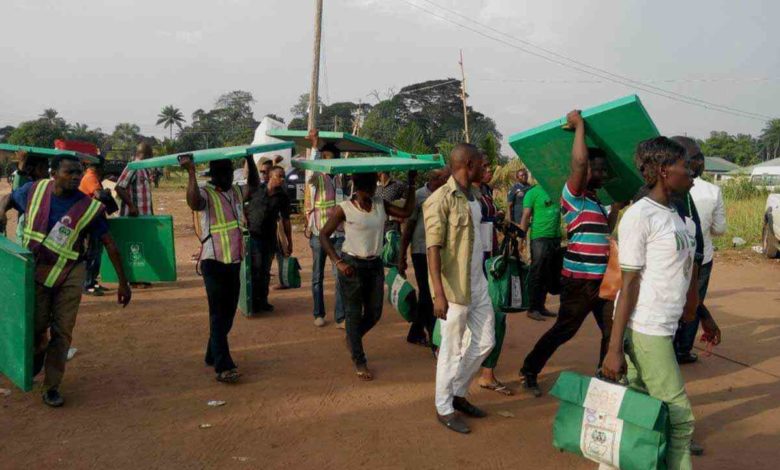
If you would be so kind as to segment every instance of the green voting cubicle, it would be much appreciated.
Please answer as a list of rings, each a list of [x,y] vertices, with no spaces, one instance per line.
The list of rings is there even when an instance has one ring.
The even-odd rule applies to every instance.
[[[615,200],[623,201],[632,198],[644,182],[634,163],[634,155],[637,143],[660,135],[637,95],[632,95],[581,111],[586,124],[587,146],[600,148],[606,152],[609,177],[599,195],[605,204]],[[558,197],[561,193],[570,170],[571,151],[574,133],[565,128],[566,121],[564,117],[535,128],[518,133],[509,137],[510,145],[535,178],[551,197]]]
[[[34,264],[33,255],[28,250],[0,235],[0,372],[23,391],[30,391],[32,387],[34,308]]]
[[[129,282],[173,282],[177,280],[175,248],[173,230],[173,218],[169,215],[155,216],[121,217],[108,219],[109,230],[121,254],[124,268]],[[100,272],[102,281],[112,283],[118,281],[116,273],[104,249]]]

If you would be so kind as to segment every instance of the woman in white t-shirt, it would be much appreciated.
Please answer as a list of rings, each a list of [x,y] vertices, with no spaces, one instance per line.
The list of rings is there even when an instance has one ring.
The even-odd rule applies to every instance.
[[[602,375],[608,379],[618,380],[625,374],[631,387],[639,389],[668,404],[671,426],[667,465],[670,470],[691,468],[690,447],[694,418],[674,351],[673,338],[681,316],[695,315],[696,304],[695,285],[691,282],[696,244],[694,223],[690,218],[683,220],[671,206],[671,195],[685,192],[690,186],[692,175],[686,164],[684,147],[665,137],[658,137],[639,143],[636,154],[636,163],[649,189],[649,194],[633,204],[624,214],[618,228],[619,258],[622,274],[622,286],[616,305],[609,349],[602,366]]]
[[[372,380],[373,376],[368,368],[361,338],[380,320],[384,298],[384,272],[381,258],[384,236],[384,227],[388,216],[404,219],[410,216],[415,206],[415,182],[416,172],[409,172],[405,203],[402,208],[384,201],[376,195],[377,173],[353,174],[353,193],[351,199],[337,205],[319,234],[321,246],[338,269],[338,284],[345,312],[347,341],[358,376],[361,380]],[[331,241],[330,235],[343,223],[345,236],[340,257]]]

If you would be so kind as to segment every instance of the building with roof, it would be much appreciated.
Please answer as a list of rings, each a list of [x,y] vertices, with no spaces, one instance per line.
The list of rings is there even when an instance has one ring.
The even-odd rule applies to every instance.
[[[742,167],[723,158],[715,156],[716,157],[705,157],[705,166],[704,173],[710,175],[715,183],[721,182],[731,178],[737,174]]]

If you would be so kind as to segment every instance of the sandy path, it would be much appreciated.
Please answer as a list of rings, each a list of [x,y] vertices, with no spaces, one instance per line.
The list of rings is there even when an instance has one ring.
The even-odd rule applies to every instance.
[[[202,361],[207,334],[205,292],[189,258],[196,246],[183,200],[183,190],[158,192],[158,211],[175,214],[180,282],[134,293],[133,303],[125,311],[115,306],[113,297],[85,298],[75,333],[76,358],[70,362],[62,390],[68,402],[64,409],[53,410],[43,406],[37,393],[24,394],[14,389],[10,397],[0,397],[0,467],[135,468],[596,468],[585,460],[553,450],[550,431],[557,403],[549,396],[537,400],[524,394],[508,398],[476,389],[472,399],[493,414],[485,420],[471,422],[474,432],[466,437],[444,430],[435,420],[433,404],[434,361],[428,350],[405,344],[406,325],[387,303],[382,321],[366,338],[367,355],[377,377],[373,383],[360,383],[355,378],[342,340],[343,332],[330,325],[318,330],[312,324],[309,279],[311,262],[306,241],[298,234],[295,249],[303,265],[303,289],[271,292],[276,311],[260,318],[237,318],[230,340],[234,357],[244,373],[244,383],[233,387],[217,384]],[[697,418],[696,438],[707,447],[707,456],[694,460],[697,468],[775,468],[780,426],[780,263],[742,255],[717,259],[707,304],[723,327],[725,343],[715,351],[729,359],[710,357],[684,369]],[[580,334],[554,356],[540,381],[548,390],[562,369],[591,373],[598,355],[596,324],[588,319]],[[550,324],[530,321],[523,315],[509,316],[508,333],[497,375],[517,389],[517,372],[525,353]],[[224,407],[212,408],[205,405],[211,398],[228,401]],[[514,419],[496,415],[500,410],[513,412]],[[332,294],[333,280],[327,277],[326,290]],[[9,381],[0,377],[0,387],[9,388]]]

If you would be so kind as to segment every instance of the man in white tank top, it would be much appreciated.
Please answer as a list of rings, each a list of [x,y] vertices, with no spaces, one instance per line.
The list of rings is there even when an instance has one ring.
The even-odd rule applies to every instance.
[[[471,382],[483,362],[495,345],[494,314],[488,292],[487,280],[482,269],[483,247],[480,234],[481,209],[477,193],[472,189],[472,184],[481,181],[486,162],[480,151],[471,144],[458,144],[450,154],[451,176],[447,183],[432,194],[424,204],[424,214],[431,290],[434,302],[434,313],[440,320],[441,338],[437,367],[435,402],[439,421],[448,428],[458,433],[467,433],[471,430],[456,411],[471,417],[480,418],[486,416],[485,412],[468,402],[465,396]],[[463,351],[464,335],[467,327],[472,337],[467,348]]]

